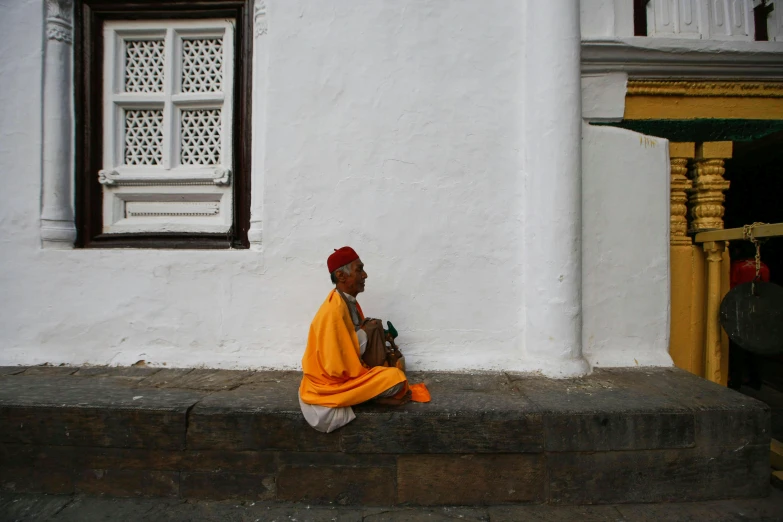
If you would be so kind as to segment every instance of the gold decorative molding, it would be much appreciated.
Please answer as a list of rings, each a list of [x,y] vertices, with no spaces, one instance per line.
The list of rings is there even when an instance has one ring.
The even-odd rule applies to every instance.
[[[783,82],[685,81],[644,80],[629,80],[626,92],[624,120],[656,120],[725,119],[778,120],[783,119]]]
[[[691,231],[695,232],[724,228],[723,217],[725,210],[723,205],[725,198],[723,192],[729,188],[730,182],[722,178],[725,171],[723,159],[696,159],[693,164],[692,172],[693,186],[690,192],[691,213],[692,219]]]
[[[671,170],[670,195],[671,198],[670,213],[670,245],[688,245],[692,244],[692,240],[687,234],[688,230],[687,211],[688,191],[692,188],[692,181],[687,178],[688,166],[688,158],[670,158]]]
[[[627,86],[627,96],[677,96],[700,97],[746,97],[783,98],[783,82],[731,82],[727,81],[717,82],[645,80],[629,80]]]

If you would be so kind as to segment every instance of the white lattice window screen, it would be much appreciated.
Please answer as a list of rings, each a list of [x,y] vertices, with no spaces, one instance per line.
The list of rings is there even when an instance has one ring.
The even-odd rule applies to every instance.
[[[196,109],[181,111],[181,156],[180,160],[183,165],[216,165],[220,163],[221,141],[221,111],[217,109],[209,110]]]
[[[232,20],[207,20],[191,21],[171,20],[142,22],[107,22],[104,27],[104,134],[103,167],[100,180],[104,187],[104,232],[118,232],[154,230],[177,231],[225,231],[230,224],[233,207],[231,181],[232,154],[234,34]],[[211,210],[195,212],[194,208]]]
[[[164,56],[165,40],[125,40],[125,92],[163,92],[164,64]]]
[[[185,39],[182,44],[182,92],[218,92],[222,90],[223,70],[223,38],[218,38],[203,39]]]
[[[163,136],[162,128],[163,124],[163,110],[158,109],[146,110],[137,110],[129,109],[124,112],[125,130],[124,150],[125,148],[124,162],[128,165],[162,165]]]

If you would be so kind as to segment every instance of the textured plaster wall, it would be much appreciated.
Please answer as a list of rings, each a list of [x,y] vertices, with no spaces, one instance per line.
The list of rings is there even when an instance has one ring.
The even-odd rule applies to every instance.
[[[581,20],[581,31],[583,39],[602,39],[614,37],[629,37],[634,35],[633,16],[633,0],[580,0]]]
[[[672,365],[668,350],[670,295],[669,286],[669,162],[668,141],[617,128],[583,125],[583,305],[583,352],[591,366],[613,367],[623,366]]]
[[[267,135],[265,164],[255,166],[254,183],[264,183],[263,244],[260,251],[172,251],[106,250],[42,251],[39,247],[41,118],[42,1],[4,2],[0,130],[0,165],[4,181],[0,218],[2,300],[0,304],[0,363],[130,364],[140,359],[169,366],[298,367],[310,320],[330,288],[324,260],[333,249],[350,243],[362,254],[369,276],[366,293],[359,297],[367,314],[391,319],[401,332],[400,342],[412,368],[535,368],[535,361],[523,361],[517,339],[521,336],[522,164],[522,92],[524,5],[510,2],[273,2],[269,2]]]
[[[525,267],[524,179],[537,173],[524,171],[524,54],[537,51],[524,37],[526,2],[268,1],[267,75],[254,99],[265,104],[254,146],[264,148],[252,178],[262,200],[261,249],[237,251],[97,250],[52,251],[40,248],[43,5],[41,0],[2,0],[0,52],[0,172],[4,183],[0,198],[0,364],[130,364],[142,359],[156,365],[237,368],[298,368],[310,320],[331,287],[324,260],[334,247],[354,245],[366,264],[370,279],[360,300],[366,313],[394,321],[410,368],[538,370],[543,362],[524,354],[525,310],[540,303],[524,301],[523,276],[533,277],[546,258]],[[665,165],[656,180],[653,172],[621,159],[632,140],[598,144],[586,137],[583,149],[592,166],[585,178],[585,260],[583,276],[585,312],[586,344],[590,361],[601,366],[669,363],[660,351],[665,344],[668,288],[665,235],[648,241],[668,220]],[[640,194],[650,188],[648,204],[619,188]],[[635,240],[632,252],[623,254],[621,240]],[[645,233],[628,234],[628,222],[637,223]],[[625,168],[602,172],[605,165]]]

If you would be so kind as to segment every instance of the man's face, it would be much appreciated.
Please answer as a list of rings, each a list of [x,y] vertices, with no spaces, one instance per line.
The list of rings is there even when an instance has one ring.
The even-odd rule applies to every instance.
[[[367,278],[367,274],[364,270],[364,265],[360,258],[350,263],[350,274],[341,276],[343,277],[341,283],[345,292],[355,297],[359,293],[364,291],[365,287],[365,281]]]

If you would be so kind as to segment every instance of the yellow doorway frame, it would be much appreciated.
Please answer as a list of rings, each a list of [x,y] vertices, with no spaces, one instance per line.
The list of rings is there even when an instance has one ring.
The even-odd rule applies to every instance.
[[[700,232],[723,229],[724,192],[729,189],[729,182],[723,179],[724,162],[732,156],[733,142],[670,142],[671,208],[670,243],[671,311],[669,352],[676,366],[695,374],[725,385],[728,377],[728,337],[721,331],[717,334],[707,327],[707,313],[714,314],[716,310],[707,311],[708,297],[712,306],[721,300],[729,288],[730,258],[723,240],[694,245],[691,235]],[[629,80],[626,93],[624,120],[703,120],[708,119],[767,120],[783,120],[783,82],[697,81]],[[706,355],[708,351],[714,352],[708,369]],[[707,288],[708,272],[712,273],[711,288]],[[711,362],[716,360],[720,362],[716,367]]]

